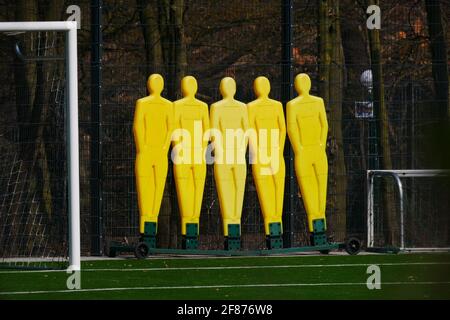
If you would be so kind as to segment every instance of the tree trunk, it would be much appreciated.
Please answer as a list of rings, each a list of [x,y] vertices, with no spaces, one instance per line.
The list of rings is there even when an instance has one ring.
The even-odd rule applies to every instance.
[[[450,115],[449,94],[449,78],[447,52],[447,45],[445,29],[443,26],[443,22],[441,14],[441,9],[440,0],[425,0],[427,16],[428,30],[429,34],[432,59],[432,71],[434,80],[435,94],[439,111],[439,117],[442,119],[449,119]]]
[[[161,36],[159,30],[158,16],[158,12],[157,8],[149,2],[145,0],[137,0],[138,5],[140,17],[140,21],[144,38],[146,54],[146,69],[147,75],[154,72],[163,66],[163,60],[161,42]]]
[[[157,0],[157,8],[154,8],[154,2],[146,0],[138,0],[138,4],[140,9],[140,16],[145,42],[147,66],[147,73],[162,72],[165,76],[165,82],[169,98],[173,100],[177,99],[177,92],[180,92],[180,88],[181,80],[184,76],[187,65],[187,56],[184,31],[184,13],[185,11],[184,0]],[[171,202],[177,196],[172,194],[175,188],[165,188],[160,214],[159,233],[160,242],[158,246],[165,247],[176,247],[178,243],[179,225],[179,216],[177,210],[173,207]],[[172,179],[171,169],[170,167],[168,178]],[[168,184],[172,186],[174,182],[169,180]]]
[[[44,125],[40,125],[38,130],[36,150],[42,158],[41,163],[43,185],[42,186],[43,201],[47,214],[51,217],[53,212],[56,211],[55,205],[57,201],[53,195],[62,187],[58,183],[51,185],[51,181],[58,181],[61,173],[59,168],[52,167],[52,163],[48,161],[49,157],[54,157],[54,146],[46,145],[45,138]],[[52,82],[48,80],[52,75],[63,84],[65,65],[61,68],[61,63],[55,63],[53,60],[40,64],[40,68],[38,68],[39,76],[42,77],[42,82],[38,84],[40,87],[43,102],[39,117],[40,122],[45,123],[52,123],[49,117],[49,112],[51,107],[56,108],[62,107],[56,103],[51,91],[52,89]],[[63,2],[59,0],[49,0],[45,6],[44,21],[57,21],[61,20],[63,6]],[[64,55],[64,50],[65,44],[63,41],[62,46],[55,45],[55,48],[48,48],[46,54],[50,56],[60,56]],[[54,37],[58,38],[57,33],[50,32],[43,35],[49,38],[47,43],[52,43]],[[56,138],[51,135],[50,140]],[[51,178],[56,174],[55,180]],[[54,161],[55,159],[49,160]]]
[[[32,137],[30,125],[31,119],[31,115],[35,101],[35,97],[37,77],[37,64],[34,62],[23,62],[19,56],[15,55],[14,60],[14,74],[16,94],[16,105],[17,121],[19,128],[19,139],[20,143],[18,147],[19,158],[21,163],[18,181],[21,185],[18,186],[18,190],[22,190],[18,200],[14,202],[12,211],[20,220],[18,224],[13,226],[16,229],[11,233],[20,235],[27,234],[27,228],[26,223],[30,213],[36,211],[32,199],[36,186],[36,180],[33,169],[33,159],[34,151],[32,147]],[[16,2],[15,21],[37,21],[37,1],[20,0]],[[28,253],[30,251],[28,247],[30,241],[21,237],[15,237],[10,244],[12,252],[19,255]],[[30,42],[31,38],[30,32],[17,35],[13,40],[21,45],[22,54],[28,54],[23,45]]]
[[[185,5],[184,0],[159,0],[158,2],[159,16],[158,24],[161,36],[164,40],[162,44],[162,54],[168,80],[169,96],[174,100],[178,97],[176,93],[180,91],[180,85],[182,77],[184,77],[187,65],[187,57],[184,30],[184,21]]]
[[[28,135],[25,127],[33,106],[34,105],[36,85],[36,63],[31,61],[27,63],[23,62],[19,57],[15,56],[15,81],[16,93],[17,115],[20,128],[20,140],[24,141],[28,140]],[[36,21],[38,8],[36,0],[19,0],[16,4],[16,11],[15,13],[16,21]],[[24,51],[23,44],[30,42],[31,37],[31,33],[24,33],[16,36],[16,40],[22,45],[22,51]],[[26,150],[22,149],[21,151],[22,157],[26,156]],[[24,54],[28,54],[25,50]]]
[[[168,96],[174,101],[177,97],[177,92],[179,92],[181,79],[184,77],[187,64],[187,56],[184,29],[184,17],[185,7],[184,0],[158,0],[156,9],[153,2],[146,0],[138,0],[141,23],[143,30],[146,50],[147,66],[148,73],[152,73],[159,69],[166,77],[166,86],[168,90]]]
[[[332,49],[332,45],[329,34],[330,24],[329,10],[330,4],[329,5],[330,0],[319,0],[319,22],[318,26],[319,48],[319,89],[321,97],[324,99],[326,107],[328,107],[329,101],[329,80],[331,59]]]
[[[343,90],[344,88],[344,59],[342,43],[340,20],[339,0],[320,0],[319,7],[320,67],[320,93],[324,100],[330,116],[330,141],[331,147],[329,153],[329,160],[332,174],[330,180],[330,193],[335,195],[331,202],[331,213],[329,221],[329,225],[338,240],[343,240],[346,236],[346,202],[347,184],[342,127]]]
[[[380,30],[375,29],[373,30],[368,30],[369,47],[371,62],[371,67],[373,75],[373,89],[374,111],[374,115],[377,122],[377,128],[379,140],[379,148],[381,159],[382,169],[388,170],[392,169],[391,153],[389,131],[389,116],[385,98],[385,94],[383,74],[381,47]],[[388,244],[396,245],[398,242],[398,217],[396,208],[394,204],[394,189],[392,183],[384,184],[383,192],[384,214],[384,221],[386,233],[385,235]],[[369,0],[367,5],[379,5],[379,0]]]
[[[441,1],[437,0],[425,0],[427,16],[428,31],[430,40],[430,45],[432,60],[432,71],[434,83],[436,105],[438,108],[439,124],[432,120],[426,127],[425,131],[429,142],[426,152],[428,165],[434,168],[450,169],[450,152],[449,148],[442,147],[442,142],[449,140],[442,137],[450,137],[450,97],[448,61],[447,51],[448,47],[446,30],[441,12],[442,8]],[[446,186],[450,194],[450,178]]]
[[[341,11],[342,42],[344,53],[346,69],[346,85],[344,93],[345,100],[343,104],[343,126],[344,139],[350,139],[354,143],[346,143],[344,150],[345,154],[351,157],[352,161],[346,163],[347,167],[347,172],[361,172],[361,174],[347,174],[347,192],[349,201],[347,203],[347,232],[361,238],[364,238],[364,226],[358,222],[361,212],[365,212],[365,194],[366,176],[362,173],[367,171],[367,164],[365,160],[367,157],[367,137],[365,133],[368,121],[355,119],[354,108],[355,101],[360,101],[364,99],[366,91],[361,84],[360,79],[362,72],[368,69],[370,64],[367,46],[367,30],[364,24],[365,14],[355,19],[356,15],[361,13],[354,5],[354,0],[341,0],[341,8],[354,8]]]
[[[16,231],[20,234],[33,234],[46,236],[47,229],[42,229],[47,222],[43,218],[51,219],[54,211],[55,201],[53,190],[62,186],[51,186],[52,174],[60,174],[60,168],[54,168],[48,160],[48,155],[55,153],[52,146],[46,146],[45,140],[46,130],[53,130],[44,125],[48,120],[50,106],[54,104],[51,94],[51,84],[48,80],[50,76],[62,77],[64,70],[58,70],[58,63],[26,60],[16,55],[14,65],[14,72],[16,91],[16,103],[17,121],[19,128],[20,144],[18,150],[22,164],[21,180],[23,193],[21,202],[15,209],[21,216],[23,229]],[[39,8],[40,1],[32,0],[21,0],[16,3],[15,20],[20,21],[37,21],[43,18],[38,14],[41,10],[44,21],[60,21],[63,2],[56,0],[52,0],[42,4],[44,8]],[[53,37],[55,33],[51,32],[26,32],[15,37],[15,42],[19,44],[21,52],[24,56],[42,55],[49,54],[49,48],[37,47],[37,43],[52,43],[51,40],[47,42],[45,37]],[[35,238],[23,238],[19,250],[33,250]],[[27,221],[40,220],[40,224],[29,225]],[[37,214],[41,215],[36,218],[29,219],[29,215]],[[57,51],[61,54],[61,50],[56,48],[50,55],[55,55]],[[35,39],[39,36],[40,40]]]
[[[174,69],[172,75],[176,82],[174,88],[178,93],[181,85],[181,80],[185,75],[186,70],[187,66],[187,59],[186,44],[184,30],[184,0],[173,0],[171,7],[171,23],[173,30],[173,37],[172,42],[174,45],[172,49],[173,51],[173,65]]]

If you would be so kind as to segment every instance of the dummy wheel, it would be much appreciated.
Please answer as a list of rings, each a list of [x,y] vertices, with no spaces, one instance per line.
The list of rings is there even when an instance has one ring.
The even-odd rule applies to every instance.
[[[136,245],[135,252],[135,257],[139,259],[144,259],[148,256],[149,252],[149,248],[146,243],[142,242],[140,242]]]
[[[350,237],[352,238],[348,238],[345,242],[345,251],[350,255],[356,255],[360,252],[361,248],[361,244],[360,240],[354,237]]]

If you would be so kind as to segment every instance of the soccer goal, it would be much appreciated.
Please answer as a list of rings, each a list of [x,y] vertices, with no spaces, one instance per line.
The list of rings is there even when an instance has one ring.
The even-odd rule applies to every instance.
[[[367,176],[367,246],[369,250],[378,248],[396,247],[403,251],[450,251],[450,215],[449,211],[450,203],[449,193],[450,189],[450,172],[445,170],[368,170]],[[390,206],[386,205],[388,201],[392,202]]]
[[[71,270],[80,270],[80,227],[78,113],[77,38],[77,23],[73,21],[61,22],[0,22],[0,64],[3,75],[3,82],[0,86],[0,105],[2,114],[0,140],[0,265],[9,267],[14,266],[64,266]]]

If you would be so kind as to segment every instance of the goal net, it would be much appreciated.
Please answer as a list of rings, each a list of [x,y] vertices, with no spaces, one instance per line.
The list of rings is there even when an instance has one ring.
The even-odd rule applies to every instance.
[[[1,112],[0,137],[0,267],[47,267],[79,269],[79,205],[78,148],[76,26],[75,22],[6,22],[0,24],[0,64],[1,68],[0,103]]]
[[[449,210],[450,204],[450,173],[442,170],[372,170],[367,173],[368,188],[367,209],[367,223],[368,233],[367,244],[368,248],[377,248],[396,247],[404,251],[450,251],[450,214]]]

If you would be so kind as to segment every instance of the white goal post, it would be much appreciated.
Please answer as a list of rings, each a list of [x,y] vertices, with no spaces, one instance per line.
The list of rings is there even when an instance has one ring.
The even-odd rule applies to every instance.
[[[54,21],[50,22],[0,22],[0,32],[52,31],[60,31],[65,33],[66,41],[66,48],[65,52],[66,56],[67,90],[68,95],[66,107],[68,136],[67,141],[68,172],[69,206],[69,263],[68,270],[77,271],[81,270],[80,255],[80,203],[79,180],[79,144],[78,115],[78,74],[77,69],[78,65],[77,58],[77,22],[73,21]]]
[[[403,182],[402,182],[401,178],[430,177],[439,177],[450,176],[450,170],[367,170],[367,248],[374,248],[375,236],[374,231],[375,227],[374,200],[374,184],[375,178],[386,177],[392,178],[394,180],[398,195],[399,200],[400,222],[400,250],[405,251],[421,251],[444,250],[450,250],[450,248],[445,247],[441,248],[416,248],[408,247],[405,243],[405,202]]]

